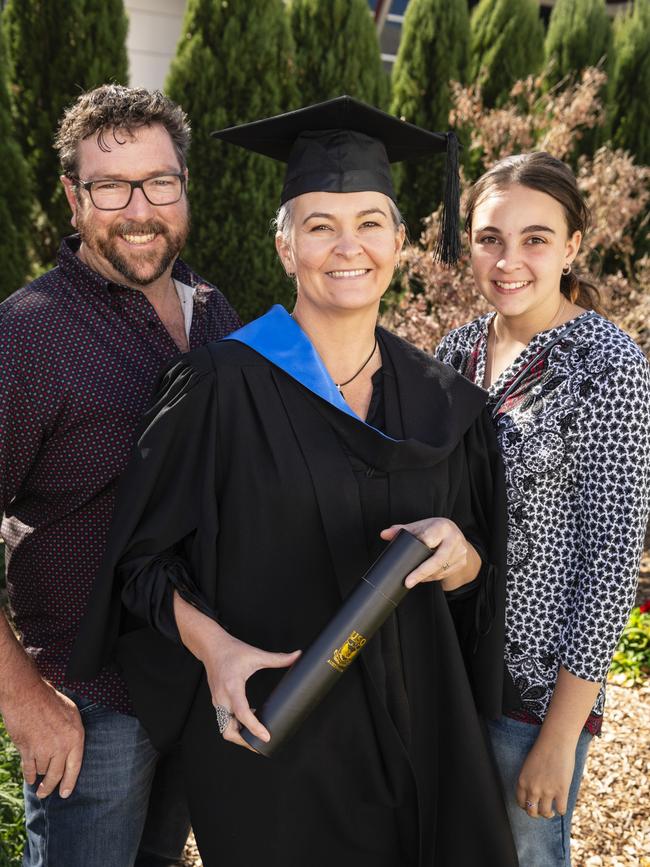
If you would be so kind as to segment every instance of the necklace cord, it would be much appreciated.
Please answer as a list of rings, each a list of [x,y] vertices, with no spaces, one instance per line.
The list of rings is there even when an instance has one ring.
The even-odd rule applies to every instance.
[[[346,386],[359,376],[368,364],[374,355],[377,348],[378,342],[376,336],[372,351],[354,375],[347,380],[343,382],[338,383],[334,382],[336,387],[341,394],[342,387]]]

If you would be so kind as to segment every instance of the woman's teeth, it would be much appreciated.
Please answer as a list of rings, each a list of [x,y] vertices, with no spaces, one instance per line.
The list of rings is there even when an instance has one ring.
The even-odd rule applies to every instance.
[[[508,282],[500,281],[494,281],[498,287],[507,290],[512,290],[522,288],[528,285],[531,281]]]
[[[367,273],[369,269],[358,269],[354,270],[333,271],[327,272],[329,277],[338,278],[344,278],[357,277],[362,276]]]

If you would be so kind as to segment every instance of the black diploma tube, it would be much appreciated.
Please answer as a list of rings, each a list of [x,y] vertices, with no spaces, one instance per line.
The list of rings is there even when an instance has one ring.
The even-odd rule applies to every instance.
[[[357,584],[334,617],[297,661],[286,673],[265,702],[258,716],[271,735],[270,743],[265,743],[243,728],[241,734],[245,741],[262,755],[270,756],[291,736],[347,669],[350,664],[408,592],[404,584],[405,577],[432,554],[431,549],[406,530],[402,529]]]

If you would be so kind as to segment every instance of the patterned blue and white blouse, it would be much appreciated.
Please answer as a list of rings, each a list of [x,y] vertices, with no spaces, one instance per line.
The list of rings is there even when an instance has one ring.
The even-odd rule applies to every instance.
[[[522,697],[521,719],[543,722],[561,665],[576,677],[603,684],[587,725],[593,733],[599,732],[605,700],[604,680],[614,651],[633,604],[645,529],[648,521],[650,478],[650,370],[642,351],[620,328],[596,313],[588,312],[561,326],[539,333],[488,390],[506,473],[509,516],[506,663]],[[479,385],[484,382],[488,327],[494,313],[489,313],[449,333],[437,349],[436,356]]]

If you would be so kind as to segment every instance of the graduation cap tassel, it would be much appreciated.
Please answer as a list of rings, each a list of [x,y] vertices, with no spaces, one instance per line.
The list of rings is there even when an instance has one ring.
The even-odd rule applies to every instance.
[[[434,257],[436,261],[449,265],[455,264],[460,257],[461,251],[460,232],[460,185],[459,162],[459,144],[457,136],[452,131],[446,134],[447,140],[445,189],[438,237],[434,253]]]

